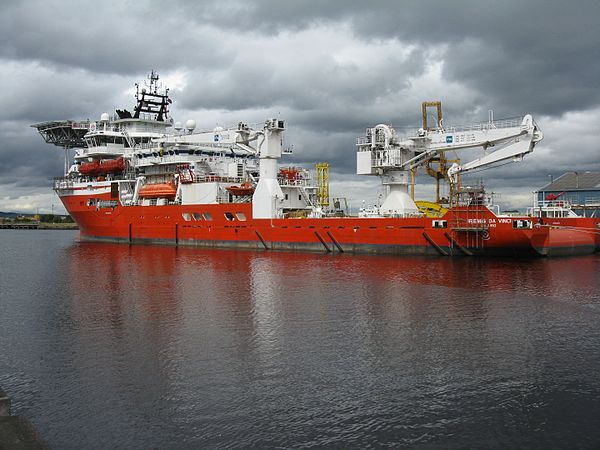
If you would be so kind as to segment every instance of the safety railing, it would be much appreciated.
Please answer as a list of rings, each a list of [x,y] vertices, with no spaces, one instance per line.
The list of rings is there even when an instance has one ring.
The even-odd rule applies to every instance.
[[[462,125],[450,126],[427,132],[430,134],[435,133],[449,133],[475,131],[481,131],[495,129],[513,128],[521,126],[523,116],[515,117],[490,121],[484,122],[480,122],[467,125]],[[367,146],[373,143],[374,138],[376,143],[381,143],[383,139],[378,136],[371,135],[369,136],[361,136],[356,139],[356,144],[359,148],[358,151],[366,151],[370,150]],[[404,127],[401,134],[396,138],[400,140],[426,136],[421,129],[411,127]]]
[[[446,133],[456,132],[473,131],[481,131],[493,129],[512,128],[521,126],[522,121],[523,117],[513,117],[515,118],[510,118],[491,121],[485,122],[476,123],[468,125],[464,125],[454,126],[447,127],[439,131]]]
[[[600,197],[586,197],[584,201],[585,201],[584,206],[592,207],[596,206],[600,206]]]

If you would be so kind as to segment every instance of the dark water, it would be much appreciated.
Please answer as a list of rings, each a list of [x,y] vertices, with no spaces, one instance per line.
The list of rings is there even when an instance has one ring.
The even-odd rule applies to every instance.
[[[74,232],[1,230],[0,235],[0,384],[13,399],[13,412],[30,418],[53,448],[297,448],[320,447],[353,448],[385,447],[434,448],[598,448],[600,444],[600,257],[527,260],[503,260],[376,257],[186,249],[78,243]]]

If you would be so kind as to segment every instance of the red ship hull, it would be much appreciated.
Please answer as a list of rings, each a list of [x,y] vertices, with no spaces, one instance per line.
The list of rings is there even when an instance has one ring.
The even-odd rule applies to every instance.
[[[600,249],[598,230],[599,219],[556,219],[553,224],[530,218],[497,217],[484,207],[467,207],[451,209],[443,218],[434,219],[422,217],[408,218],[314,218],[252,219],[252,205],[248,203],[148,206],[121,206],[107,201],[108,207],[102,207],[98,200],[111,200],[109,192],[92,195],[61,195],[61,200],[80,228],[81,239],[123,242],[215,247],[231,247],[255,249],[396,254],[471,255],[546,256],[588,254]],[[522,225],[529,220],[529,227],[515,228]],[[592,231],[583,233],[584,228]]]

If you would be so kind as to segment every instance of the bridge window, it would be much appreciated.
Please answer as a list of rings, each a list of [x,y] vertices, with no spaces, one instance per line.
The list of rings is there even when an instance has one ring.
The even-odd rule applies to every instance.
[[[234,215],[230,212],[225,212],[224,214],[225,218],[229,221],[231,221],[235,220]]]
[[[247,219],[244,213],[242,212],[236,212],[236,216],[239,221],[246,221]]]
[[[432,223],[432,228],[447,228],[447,221],[445,220],[433,220]]]
[[[212,221],[213,219],[211,214],[206,212],[204,214],[203,212],[203,216],[204,220],[208,221]]]
[[[200,213],[196,212],[195,211],[192,215],[194,219],[194,220],[198,221],[202,220],[202,217]]]
[[[191,217],[189,213],[182,213],[182,216],[185,221],[191,221]]]

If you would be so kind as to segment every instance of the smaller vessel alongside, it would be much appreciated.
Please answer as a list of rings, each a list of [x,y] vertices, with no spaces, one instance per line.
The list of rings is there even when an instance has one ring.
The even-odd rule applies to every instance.
[[[534,243],[539,249],[540,254],[545,256],[568,255],[572,254],[574,249],[579,248],[581,253],[590,253],[600,251],[600,218],[584,217],[575,214],[569,202],[553,196],[548,196],[542,201],[536,201],[533,207],[529,208],[527,214],[534,218],[537,226],[547,228],[549,232],[542,243],[537,239]]]

